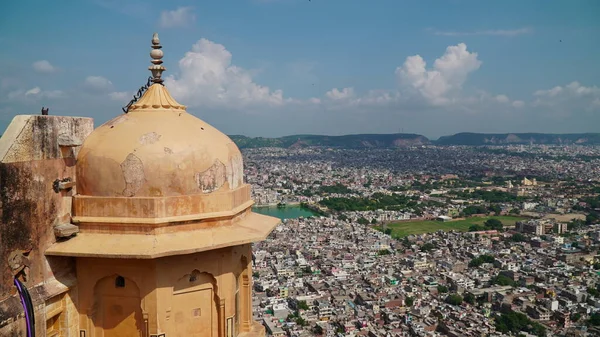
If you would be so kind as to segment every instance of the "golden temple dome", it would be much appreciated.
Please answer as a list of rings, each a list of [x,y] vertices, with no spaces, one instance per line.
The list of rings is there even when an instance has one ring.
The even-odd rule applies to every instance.
[[[106,197],[165,197],[204,194],[220,191],[232,191],[243,185],[243,167],[242,156],[238,148],[230,138],[209,124],[186,112],[185,107],[172,98],[161,77],[164,68],[161,60],[163,55],[157,34],[153,36],[151,57],[153,65],[149,67],[153,75],[152,84],[138,101],[128,107],[128,111],[104,124],[93,131],[85,141],[77,157],[77,194],[83,196]]]

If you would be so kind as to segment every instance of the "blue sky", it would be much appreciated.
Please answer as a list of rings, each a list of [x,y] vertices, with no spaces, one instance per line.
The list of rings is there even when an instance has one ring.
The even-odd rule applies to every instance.
[[[147,79],[151,33],[158,31],[165,54],[167,85],[172,94],[194,114],[229,134],[272,136],[302,133],[328,134],[410,132],[433,137],[464,131],[481,132],[600,132],[600,64],[600,1],[525,1],[281,0],[165,1],[92,0],[51,2],[42,0],[6,3],[0,17],[0,40],[4,52],[0,54],[0,128],[4,129],[15,114],[36,114],[44,104],[52,114],[92,116],[98,125],[118,115],[131,96]]]

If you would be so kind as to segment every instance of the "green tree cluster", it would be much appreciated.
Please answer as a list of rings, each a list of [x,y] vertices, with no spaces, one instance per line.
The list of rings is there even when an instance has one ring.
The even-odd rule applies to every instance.
[[[390,209],[393,207],[397,207],[400,209],[416,207],[418,204],[415,198],[397,194],[388,195],[381,193],[375,193],[369,197],[352,197],[348,198],[342,197],[335,197],[325,198],[319,202],[321,205],[326,207],[331,210],[340,211],[364,211],[382,209]]]
[[[320,186],[319,190],[321,193],[325,193],[334,194],[332,193],[339,194],[349,194],[354,192],[346,186],[340,183],[336,183],[335,185],[327,186]]]
[[[486,230],[502,230],[503,226],[502,222],[500,220],[494,219],[489,219],[484,222],[483,226],[479,225],[473,225],[469,227],[469,232],[479,231]]]
[[[488,213],[488,209],[484,206],[480,205],[468,205],[461,213],[465,216],[470,216],[476,214],[486,214]]]
[[[585,226],[585,221],[578,219],[572,219],[567,225],[567,229],[570,231],[577,230]]]
[[[536,322],[529,319],[525,314],[513,311],[509,313],[503,313],[500,317],[496,318],[495,322],[496,328],[498,331],[506,334],[511,333],[516,334],[523,331],[533,334],[537,336],[546,337],[546,328],[542,325]]]
[[[486,191],[488,190],[476,190],[472,192],[465,192],[459,191],[454,193],[457,197],[465,199],[476,199],[481,200],[492,203],[501,203],[522,201],[526,199],[515,194],[498,190]]]
[[[484,254],[472,259],[469,263],[468,266],[474,268],[478,267],[484,264],[485,263],[494,263],[496,259],[492,256]]]
[[[446,303],[453,305],[458,305],[462,304],[463,300],[462,296],[461,296],[457,294],[450,294],[445,298]]]
[[[307,302],[302,300],[303,301],[298,301],[298,305],[297,303],[298,309],[303,310],[309,310],[309,306],[308,306]]]
[[[600,326],[600,313],[593,313],[587,321],[588,325],[595,326]]]
[[[502,286],[514,286],[516,285],[515,281],[508,277],[504,275],[499,274],[491,280],[491,283],[494,284]]]
[[[464,297],[464,301],[469,304],[474,305],[475,303],[475,296],[471,293],[466,293]]]
[[[517,208],[512,208],[509,212],[509,214],[514,215],[518,215],[520,214],[520,210]]]
[[[423,252],[428,252],[436,248],[436,246],[432,243],[429,242],[424,244],[420,247],[420,250]]]
[[[527,241],[527,237],[520,233],[515,233],[510,237],[510,241],[517,242],[525,242]]]

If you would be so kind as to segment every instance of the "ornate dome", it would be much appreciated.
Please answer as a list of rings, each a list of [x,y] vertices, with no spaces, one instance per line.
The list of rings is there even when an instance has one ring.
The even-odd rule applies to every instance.
[[[72,197],[72,222],[79,228],[76,236],[55,244],[45,251],[46,255],[130,259],[153,259],[168,256],[188,254],[247,244],[265,239],[281,220],[252,212],[251,186],[243,182],[243,166],[241,153],[231,139],[213,127],[186,112],[185,107],[176,102],[162,84],[161,74],[164,70],[158,37],[155,33],[151,55],[152,84],[136,104],[130,103],[125,113],[94,130],[87,138],[79,151],[76,166],[76,189]]]
[[[153,39],[152,61],[153,65],[149,67],[153,74],[152,84],[137,103],[131,105],[127,113],[119,116],[97,128],[85,141],[78,155],[77,162],[77,194],[84,196],[107,197],[163,197],[204,194],[219,191],[233,190],[243,185],[243,163],[240,151],[230,138],[207,123],[186,112],[184,106],[176,102],[162,84],[161,74],[165,69],[161,64],[162,53],[156,34]]]

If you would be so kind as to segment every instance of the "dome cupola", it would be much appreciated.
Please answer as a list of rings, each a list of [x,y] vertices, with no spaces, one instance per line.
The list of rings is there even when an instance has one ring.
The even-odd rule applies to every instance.
[[[186,112],[186,107],[175,100],[163,84],[162,73],[166,70],[161,63],[163,55],[157,33],[153,35],[151,52],[152,64],[149,68],[152,74],[147,90],[135,102],[142,90],[124,110],[123,114],[98,127],[85,140],[77,156],[75,194],[72,198],[72,222],[80,227],[77,237],[56,244],[45,252],[50,255],[77,256],[148,258],[192,253],[264,240],[278,223],[279,219],[253,213],[251,207],[254,203],[250,196],[250,185],[243,182],[243,162],[241,152],[230,138],[209,124]]]
[[[96,129],[85,141],[78,155],[77,176],[77,190],[79,195],[102,197],[166,197],[212,193],[218,191],[235,190],[243,184],[243,163],[240,151],[230,138],[209,124],[186,112],[186,107],[178,103],[163,84],[162,73],[165,69],[162,65],[163,53],[156,33],[152,41],[152,65],[148,68],[152,73],[151,85],[138,102],[130,105],[125,113],[109,121]]]

